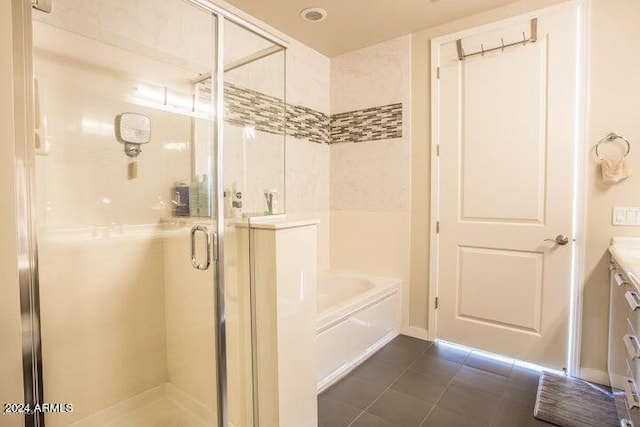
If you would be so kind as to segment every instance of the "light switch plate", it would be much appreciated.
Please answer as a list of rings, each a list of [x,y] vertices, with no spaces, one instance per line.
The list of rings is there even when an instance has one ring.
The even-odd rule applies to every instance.
[[[612,215],[612,225],[633,226],[640,226],[640,207],[614,207]]]

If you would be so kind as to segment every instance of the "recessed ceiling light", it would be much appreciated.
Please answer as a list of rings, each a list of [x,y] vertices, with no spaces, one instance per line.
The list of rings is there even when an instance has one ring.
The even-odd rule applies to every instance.
[[[304,20],[312,22],[318,22],[327,19],[327,13],[325,9],[314,7],[306,8],[301,11],[300,15]]]

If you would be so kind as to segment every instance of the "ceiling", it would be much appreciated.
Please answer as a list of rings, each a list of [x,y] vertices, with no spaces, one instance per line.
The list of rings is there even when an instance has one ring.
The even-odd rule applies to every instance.
[[[227,0],[227,2],[327,56],[332,57],[383,41],[419,30],[431,27],[518,1],[516,0],[322,0]],[[302,19],[299,14],[301,10],[309,7],[319,7],[327,10],[328,16],[326,20],[319,22],[309,22]]]

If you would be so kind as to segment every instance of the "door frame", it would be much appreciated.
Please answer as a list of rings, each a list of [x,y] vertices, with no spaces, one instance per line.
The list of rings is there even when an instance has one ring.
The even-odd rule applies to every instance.
[[[490,23],[434,38],[430,45],[431,130],[430,159],[431,172],[430,205],[430,238],[428,308],[428,339],[434,341],[437,337],[436,299],[438,295],[439,252],[438,226],[440,206],[439,144],[440,140],[439,117],[439,65],[440,47],[444,44],[463,38],[498,29],[510,24],[526,22],[538,16],[573,9],[577,15],[577,45],[576,90],[577,96],[575,105],[577,111],[574,136],[574,148],[573,207],[572,234],[574,241],[572,247],[572,265],[570,291],[569,327],[567,367],[567,373],[572,376],[580,376],[580,367],[582,332],[582,297],[585,272],[584,268],[586,220],[586,181],[585,154],[583,150],[587,142],[586,119],[587,115],[588,59],[588,0],[571,0],[557,5],[536,10]]]

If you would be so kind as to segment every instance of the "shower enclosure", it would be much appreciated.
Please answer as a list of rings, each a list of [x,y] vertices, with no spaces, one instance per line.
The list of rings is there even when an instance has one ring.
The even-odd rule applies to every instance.
[[[255,302],[251,293],[251,265],[246,234],[235,231],[251,216],[284,213],[285,43],[204,0],[100,1],[54,0],[51,12],[36,10],[23,24],[32,30],[35,140],[26,148],[25,206],[32,220],[20,225],[32,243],[29,248],[30,274],[21,281],[24,331],[33,344],[25,348],[25,395],[29,403],[57,403],[56,409],[25,416],[26,426],[248,426],[257,425],[257,353],[255,347]]]

